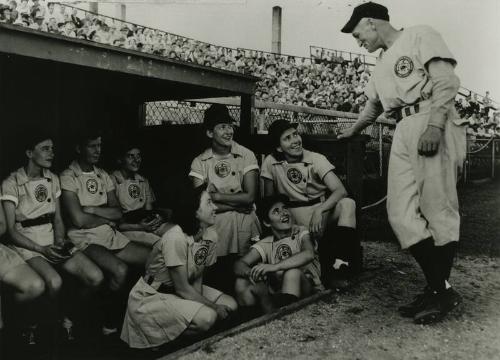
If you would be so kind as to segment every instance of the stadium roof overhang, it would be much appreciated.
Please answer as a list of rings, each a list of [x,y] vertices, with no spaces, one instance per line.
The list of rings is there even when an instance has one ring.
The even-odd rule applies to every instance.
[[[51,62],[56,66],[66,65],[65,74],[70,75],[82,71],[82,67],[90,68],[96,70],[88,73],[95,86],[102,90],[103,86],[115,92],[125,89],[133,92],[144,101],[151,101],[177,99],[188,99],[234,96],[250,96],[254,93],[257,77],[245,75],[234,72],[177,61],[158,56],[125,49],[86,41],[5,24],[0,24],[0,53],[19,56]]]

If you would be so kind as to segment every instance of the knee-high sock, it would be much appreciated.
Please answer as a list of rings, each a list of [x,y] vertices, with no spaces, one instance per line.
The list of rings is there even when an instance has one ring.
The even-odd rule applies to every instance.
[[[453,265],[458,245],[458,242],[451,242],[443,246],[435,246],[436,255],[437,259],[438,259],[442,274],[445,280],[449,280],[450,275]]]
[[[435,291],[440,292],[444,291],[445,287],[445,279],[442,273],[436,254],[434,243],[432,238],[427,238],[414,245],[409,248],[410,252],[420,266],[423,272],[429,287]]]

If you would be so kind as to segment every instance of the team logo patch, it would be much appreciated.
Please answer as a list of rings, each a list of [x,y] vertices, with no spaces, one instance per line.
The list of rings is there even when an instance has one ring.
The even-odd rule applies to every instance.
[[[411,58],[407,56],[401,56],[397,61],[394,67],[394,70],[397,76],[401,78],[405,78],[409,76],[412,72],[414,68],[414,66],[413,62]]]
[[[215,174],[221,178],[225,178],[226,177],[231,173],[231,166],[228,162],[224,161],[219,161],[215,166]]]
[[[136,199],[140,196],[141,190],[140,192],[140,187],[136,184],[130,184],[128,188],[128,192],[131,198]]]
[[[294,168],[290,168],[287,172],[287,177],[292,183],[297,184],[301,182],[302,180],[302,174],[298,169]]]
[[[98,184],[96,180],[94,179],[88,179],[86,183],[86,187],[89,193],[94,194],[98,191]]]
[[[200,266],[205,264],[206,259],[208,255],[208,247],[206,246],[201,246],[196,252],[194,256],[194,260],[196,264],[196,265]]]
[[[278,246],[278,247],[275,254],[275,258],[277,261],[281,261],[286,259],[290,257],[292,255],[292,251],[289,245],[287,244],[282,244]]]
[[[35,197],[38,202],[43,202],[47,199],[48,195],[48,191],[45,185],[41,184],[40,184],[35,188],[34,193]]]

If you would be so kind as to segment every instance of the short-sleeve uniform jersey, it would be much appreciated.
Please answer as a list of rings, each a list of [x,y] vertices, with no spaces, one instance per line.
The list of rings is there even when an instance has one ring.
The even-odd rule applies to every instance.
[[[136,210],[141,209],[148,203],[153,203],[155,200],[155,195],[147,179],[138,173],[133,179],[126,179],[120,170],[116,170],[110,175],[115,187],[115,191],[117,198],[124,213]]]
[[[140,279],[130,292],[127,309],[121,334],[121,339],[128,343],[131,347],[140,348],[155,347],[171,341],[183,333],[203,304],[198,302],[184,299],[176,295],[170,269],[181,266],[186,268],[188,281],[192,284],[201,277],[206,266],[213,265],[216,261],[217,234],[213,228],[207,228],[200,241],[194,241],[193,237],[185,234],[179,226],[174,226],[164,234],[160,241],[155,244],[146,265],[146,276]],[[223,293],[205,285],[201,286],[202,295],[214,303]]]
[[[149,203],[153,203],[156,199],[152,188],[146,178],[139,174],[135,174],[134,178],[132,179],[125,178],[120,170],[116,170],[111,174],[111,178],[115,187],[115,193],[124,214],[134,211],[142,209]],[[134,230],[130,231],[123,231],[123,234],[132,241],[146,245],[151,246],[159,240],[160,236],[164,233],[166,228],[163,223],[154,233],[150,232]]]
[[[9,201],[15,204],[15,227],[17,231],[40,246],[46,246],[54,244],[54,233],[52,221],[41,225],[23,227],[21,223],[26,220],[31,220],[46,216],[54,216],[56,209],[56,201],[60,197],[61,193],[59,178],[48,169],[43,169],[42,176],[40,179],[29,179],[24,168],[20,168],[3,181],[2,186],[2,201]],[[17,246],[13,246],[23,259],[27,260],[37,256],[43,257],[42,254],[23,248]]]
[[[251,246],[251,248],[255,249],[260,255],[263,263],[270,264],[276,264],[302,251],[302,243],[304,236],[308,235],[309,231],[305,227],[299,226],[293,226],[290,236],[277,240],[272,235],[263,239]],[[309,278],[316,289],[322,288],[321,279],[321,273],[319,260],[317,254],[315,254],[315,258],[311,263],[307,264],[301,268],[305,275]]]
[[[433,59],[444,59],[455,65],[456,61],[439,33],[427,26],[417,26],[404,29],[391,47],[380,55],[365,92],[370,100],[380,101],[385,112],[401,111],[402,107],[419,103],[419,111],[415,113],[412,109],[403,109],[405,116],[397,125],[394,135],[389,163],[387,208],[390,222],[404,249],[430,236],[434,237],[436,245],[443,245],[451,241],[458,241],[460,221],[456,188],[457,174],[465,158],[465,129],[459,127],[452,121],[459,117],[452,105],[449,110],[443,136],[436,156],[427,157],[418,155],[418,142],[422,133],[426,130],[430,116],[431,103],[434,89],[433,79],[429,75],[426,64]]]
[[[107,193],[116,189],[108,173],[100,168],[94,167],[94,171],[84,173],[78,163],[74,160],[67,169],[61,173],[61,189],[72,192],[76,194],[81,206],[101,206],[106,205],[108,200]],[[83,249],[92,244],[100,245],[111,250],[121,249],[127,245],[129,241],[125,236],[108,225],[104,224],[94,228],[86,229],[78,229],[72,226],[68,231],[68,236],[77,248]]]
[[[221,157],[214,155],[210,147],[192,161],[189,176],[200,179],[209,185],[213,186],[222,194],[235,194],[243,191],[242,187],[244,176],[250,171],[259,170],[257,160],[253,152],[233,141],[231,151],[227,156]],[[234,211],[229,211],[217,214],[215,227],[218,234],[218,242],[217,249],[219,257],[234,253],[242,255],[248,251],[249,242],[251,238],[260,234],[260,224],[254,211],[248,214],[241,213]]]
[[[289,163],[285,160],[278,160],[271,154],[266,157],[263,163],[260,176],[265,179],[272,181],[277,192],[288,197],[291,202],[303,202],[304,206],[290,208],[295,221],[299,225],[308,227],[314,209],[327,199],[329,191],[323,180],[327,173],[334,170],[335,168],[324,155],[304,149],[302,161],[295,163]],[[313,205],[307,205],[308,202],[318,202]]]

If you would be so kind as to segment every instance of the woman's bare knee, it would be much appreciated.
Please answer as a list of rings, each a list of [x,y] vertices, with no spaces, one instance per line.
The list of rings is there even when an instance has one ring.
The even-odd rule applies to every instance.
[[[125,282],[127,276],[128,270],[128,266],[124,263],[120,261],[116,263],[111,271],[111,290],[118,290]]]
[[[197,330],[201,332],[205,332],[209,330],[215,323],[217,319],[217,313],[210,308],[206,306],[202,306],[193,318],[192,323],[196,329],[192,330]]]
[[[219,298],[216,302],[216,304],[224,305],[230,308],[231,311],[235,311],[238,309],[238,305],[235,299],[228,295],[224,294],[219,297]]]
[[[299,283],[302,275],[302,271],[300,269],[296,268],[292,268],[285,271],[283,275],[283,281],[295,281]]]
[[[42,278],[36,277],[25,279],[19,283],[18,289],[22,293],[17,296],[24,301],[32,300],[42,295],[45,291],[45,283]]]

